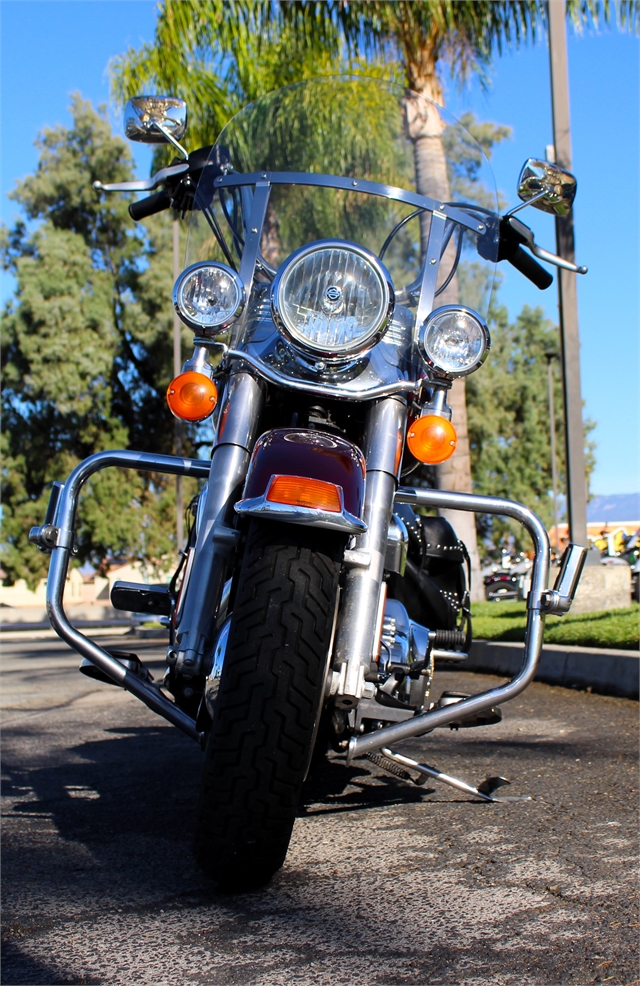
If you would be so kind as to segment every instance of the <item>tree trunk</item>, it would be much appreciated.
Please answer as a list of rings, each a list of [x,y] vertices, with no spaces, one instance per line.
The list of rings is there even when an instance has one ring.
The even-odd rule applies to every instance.
[[[442,133],[445,126],[433,104],[419,98],[419,94],[409,93],[405,104],[408,132],[414,146],[417,192],[446,203],[451,198]],[[435,468],[438,489],[460,492],[472,492],[472,481],[464,377],[455,381],[448,395],[448,402],[452,409],[452,417],[458,436],[456,452],[450,459]],[[474,513],[442,509],[438,512],[449,521],[466,545],[470,555],[472,572],[472,601],[484,600]],[[437,299],[437,306],[456,303],[458,299],[457,278],[454,277],[446,289]],[[436,79],[430,86],[426,79],[422,94],[442,104],[442,94]],[[454,257],[455,247],[452,238],[443,259],[440,280],[449,272]],[[422,255],[424,259],[431,218],[429,214],[423,214],[421,221]]]

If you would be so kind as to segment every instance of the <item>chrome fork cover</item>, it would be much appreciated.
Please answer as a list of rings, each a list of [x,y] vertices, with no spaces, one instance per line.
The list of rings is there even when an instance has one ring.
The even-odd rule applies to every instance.
[[[205,681],[204,699],[208,714],[213,720],[226,651],[230,628],[231,616],[227,616],[221,625],[215,638],[213,650],[213,660],[211,670]]]

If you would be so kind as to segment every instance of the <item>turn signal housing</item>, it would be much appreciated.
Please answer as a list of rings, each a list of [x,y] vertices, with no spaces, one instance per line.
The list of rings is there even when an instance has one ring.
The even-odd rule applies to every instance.
[[[334,513],[341,513],[343,500],[341,487],[333,483],[304,477],[285,475],[274,475],[271,479],[266,496],[267,501],[297,506],[318,509]]]
[[[206,419],[214,410],[217,402],[218,394],[216,385],[207,375],[196,371],[188,371],[180,374],[172,380],[167,389],[166,397],[169,408],[175,417],[187,421],[200,421]]]
[[[457,444],[457,434],[455,428],[447,418],[433,414],[417,418],[410,427],[407,434],[407,444],[412,455],[419,461],[426,464],[438,464],[444,462],[453,455]]]

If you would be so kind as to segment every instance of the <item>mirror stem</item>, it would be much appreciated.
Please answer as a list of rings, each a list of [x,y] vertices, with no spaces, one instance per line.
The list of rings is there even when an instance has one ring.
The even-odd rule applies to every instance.
[[[506,213],[504,218],[507,218],[513,215],[519,211],[527,207],[533,205],[537,201],[543,198],[546,193],[543,189],[536,195],[526,201],[522,202],[510,210]]]
[[[169,142],[181,153],[185,160],[188,160],[189,154],[176,139],[172,136],[170,132],[154,121],[151,126],[158,130],[166,139]]]

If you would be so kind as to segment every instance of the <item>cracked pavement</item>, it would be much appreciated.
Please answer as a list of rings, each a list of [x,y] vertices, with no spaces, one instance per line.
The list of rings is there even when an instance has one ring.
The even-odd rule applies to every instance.
[[[531,801],[486,805],[441,784],[414,788],[361,759],[349,766],[334,757],[309,778],[286,865],[269,886],[255,893],[225,897],[199,872],[189,853],[202,756],[196,745],[120,690],[78,675],[79,659],[60,640],[42,639],[3,643],[3,984],[22,984],[179,984],[252,984],[270,986],[429,984],[476,986],[583,986],[590,983],[639,984],[637,702],[535,684],[503,708],[504,722],[490,727],[436,733],[404,744],[399,750],[473,783],[500,773],[514,782],[500,793],[531,796]],[[437,673],[434,690],[482,691],[501,679],[457,671]],[[119,637],[108,643],[137,651],[159,676],[162,642]]]

